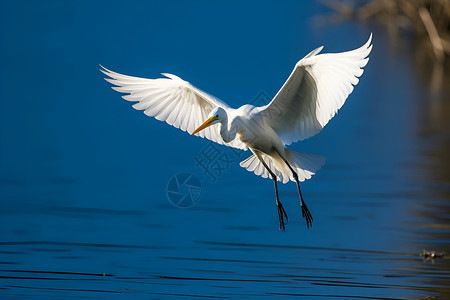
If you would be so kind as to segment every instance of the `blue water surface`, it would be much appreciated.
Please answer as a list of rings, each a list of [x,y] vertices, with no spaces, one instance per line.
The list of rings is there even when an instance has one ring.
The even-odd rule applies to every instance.
[[[430,296],[440,300],[450,297],[448,260],[425,261],[419,254],[424,249],[449,252],[449,150],[448,98],[432,98],[417,71],[413,55],[401,49],[394,50],[383,29],[350,21],[339,24],[323,22],[329,11],[316,2],[225,1],[166,2],[154,1],[8,1],[0,12],[0,225],[0,298],[139,298],[165,299],[193,297],[254,299],[296,297],[324,299],[417,299]],[[193,136],[139,113],[104,81],[98,64],[124,74],[153,78],[166,71],[177,75],[235,107],[251,102],[263,104],[276,94],[298,60],[318,46],[325,45],[324,52],[340,52],[360,47],[373,31],[374,47],[362,79],[340,112],[316,137],[290,146],[296,150],[327,156],[327,164],[310,180],[300,185],[315,222],[309,231],[302,216],[295,184],[280,185],[280,197],[290,219],[285,232],[279,230],[272,182],[241,169],[238,162],[250,156]],[[176,206],[166,193],[171,179],[182,173],[192,175],[200,182],[180,187],[179,195],[200,195],[199,201]],[[197,161],[210,146],[229,160],[220,171],[211,167],[209,174]]]

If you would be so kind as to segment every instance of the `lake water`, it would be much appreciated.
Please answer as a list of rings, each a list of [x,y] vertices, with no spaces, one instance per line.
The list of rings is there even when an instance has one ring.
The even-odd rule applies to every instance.
[[[406,46],[394,48],[382,29],[360,27],[356,22],[316,28],[308,17],[318,12],[314,4],[301,13],[305,21],[295,22],[288,5],[264,8],[259,13],[287,16],[264,27],[267,49],[252,55],[247,52],[258,45],[236,26],[228,29],[225,16],[234,9],[226,7],[216,24],[211,16],[206,18],[221,37],[210,34],[205,38],[223,59],[193,51],[182,54],[163,44],[161,52],[136,45],[124,45],[143,33],[138,25],[147,25],[138,7],[130,10],[116,3],[109,8],[106,1],[88,8],[83,4],[60,4],[59,14],[50,14],[45,9],[50,4],[24,10],[14,5],[9,9],[30,22],[19,26],[13,16],[4,15],[2,28],[15,28],[1,33],[10,46],[2,46],[2,52],[8,59],[1,74],[0,151],[0,298],[21,299],[36,298],[135,299],[220,298],[260,299],[299,297],[309,299],[450,299],[450,262],[449,258],[425,259],[420,254],[425,250],[450,253],[450,96],[447,77],[437,91],[429,92],[430,71],[421,67]],[[331,44],[324,52],[349,50],[362,44],[372,30],[374,34],[374,49],[361,81],[340,112],[319,135],[290,147],[298,150],[327,156],[327,164],[310,180],[301,185],[304,198],[314,218],[313,227],[308,230],[302,217],[295,184],[280,185],[280,198],[289,217],[285,232],[280,232],[272,182],[258,177],[240,168],[238,162],[249,156],[188,135],[133,110],[103,80],[98,68],[99,63],[121,72],[151,77],[168,69],[200,86],[235,106],[252,101],[266,101],[266,95],[273,96],[297,60],[321,43]],[[228,160],[219,171],[211,167],[211,175],[197,163],[209,146]],[[123,29],[117,24],[92,25],[104,5],[106,16],[135,15]],[[179,195],[192,195],[184,202],[178,202],[167,191],[177,192],[171,178],[183,173],[199,180],[180,188]],[[238,25],[246,18],[265,26],[246,5],[235,21]],[[281,31],[295,24],[311,32],[302,37],[299,28],[279,36],[279,49],[271,44]],[[176,31],[169,25],[150,36],[153,41]],[[217,46],[232,40],[243,47],[238,54],[231,45]],[[184,30],[209,30],[195,23]],[[267,63],[267,69],[259,67],[263,58]],[[210,14],[218,8],[206,5]],[[292,42],[293,36],[299,36],[299,43]],[[238,34],[235,41],[227,32]],[[40,20],[35,27],[31,26],[35,18]],[[211,76],[199,73],[213,71]]]

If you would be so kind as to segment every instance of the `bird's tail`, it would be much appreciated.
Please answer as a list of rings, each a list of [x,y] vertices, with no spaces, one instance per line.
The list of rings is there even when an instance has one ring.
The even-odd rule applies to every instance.
[[[322,166],[325,162],[326,158],[322,156],[309,154],[289,149],[286,149],[286,156],[287,160],[291,166],[297,173],[299,181],[303,181],[311,178]],[[277,180],[285,183],[290,180],[295,181],[292,173],[285,165],[284,161],[280,158],[279,159],[270,157],[264,154],[261,154],[262,159],[275,174],[277,176]],[[270,177],[270,174],[255,154],[240,163],[240,166],[246,168],[247,170],[265,178]]]

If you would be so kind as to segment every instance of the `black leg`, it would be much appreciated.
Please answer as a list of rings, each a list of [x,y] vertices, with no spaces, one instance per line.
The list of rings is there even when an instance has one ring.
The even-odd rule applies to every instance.
[[[277,178],[275,174],[274,174],[263,160],[261,156],[255,153],[261,162],[268,171],[270,174],[273,180],[275,189],[276,199],[276,203],[278,211],[279,220],[280,226],[280,230],[285,231],[285,225],[286,225],[288,221],[288,217],[283,207],[283,206],[279,200],[277,184]],[[285,217],[286,221],[285,223],[284,219]]]
[[[287,214],[286,213],[280,201],[279,201],[277,185],[277,181],[276,176],[271,174],[272,178],[274,182],[276,198],[276,203],[278,211],[279,220],[280,226],[280,230],[286,231],[285,230],[285,225],[287,224],[288,220]],[[283,215],[286,219],[286,222],[284,222],[284,220]],[[270,173],[272,172],[270,171],[269,171]]]
[[[286,160],[284,160],[287,165],[293,174],[295,180],[297,185],[298,190],[300,197],[300,201],[302,211],[302,215],[306,220],[307,228],[310,228],[312,225],[313,218],[303,199],[299,183],[298,176],[297,174]]]

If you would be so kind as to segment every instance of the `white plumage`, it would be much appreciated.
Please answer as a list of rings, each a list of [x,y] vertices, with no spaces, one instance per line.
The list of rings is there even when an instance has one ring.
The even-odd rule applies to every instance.
[[[288,145],[294,142],[306,139],[318,133],[337,112],[341,108],[348,96],[353,90],[353,86],[359,82],[358,78],[363,74],[363,68],[368,62],[368,56],[372,48],[371,44],[372,34],[366,44],[355,50],[341,53],[317,54],[322,50],[323,46],[313,51],[297,63],[292,73],[268,106],[263,108],[263,114],[271,113],[272,118],[267,118],[269,125],[277,132],[284,144]],[[277,113],[282,110],[282,114]]]
[[[145,114],[158,120],[167,122],[168,124],[187,132],[191,134],[197,127],[201,125],[211,111],[216,107],[229,108],[227,104],[195,87],[188,82],[181,79],[178,76],[166,73],[161,73],[168,78],[149,79],[134,77],[120,74],[107,69],[102,66],[104,74],[110,77],[104,79],[116,86],[111,87],[116,91],[127,94],[121,97],[130,102],[138,102],[132,106],[138,110],[144,110]],[[220,136],[217,128],[208,128],[197,134],[197,135],[208,139],[220,144],[226,144]],[[245,145],[237,139],[226,145],[237,148],[247,150]]]
[[[298,141],[306,139],[318,133],[341,108],[362,74],[372,48],[370,35],[368,41],[361,47],[352,51],[337,53],[319,54],[323,47],[315,49],[298,62],[287,80],[269,104],[261,107],[245,105],[237,109],[230,108],[227,104],[195,87],[175,75],[163,73],[166,78],[148,79],[123,75],[104,68],[101,71],[108,76],[107,81],[114,85],[113,89],[124,94],[123,99],[134,102],[133,109],[144,110],[145,114],[195,135],[206,138],[217,143],[244,150],[250,149],[254,154],[239,164],[249,171],[265,178],[271,176],[275,183],[278,210],[280,221],[280,228],[285,229],[283,216],[287,216],[278,198],[276,181],[288,182],[290,180],[296,182],[300,196],[303,214],[309,227],[313,219],[303,200],[298,182],[310,178],[323,164],[325,159],[320,156],[308,154],[288,149],[284,146]],[[219,122],[221,126],[210,126]]]

